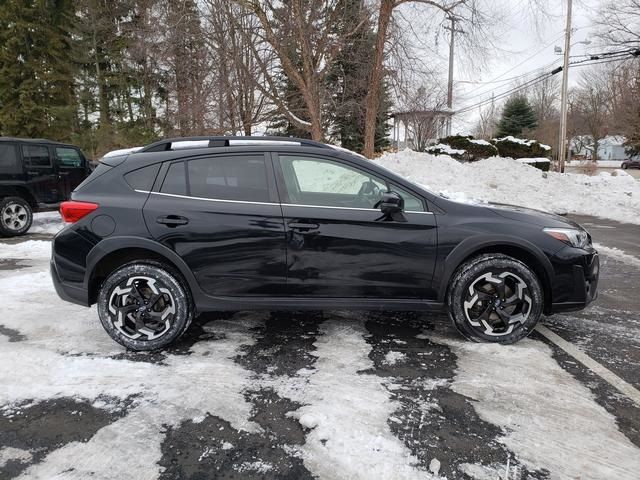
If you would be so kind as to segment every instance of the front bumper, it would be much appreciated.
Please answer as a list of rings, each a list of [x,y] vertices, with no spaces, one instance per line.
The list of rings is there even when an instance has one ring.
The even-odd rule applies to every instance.
[[[571,258],[565,251],[556,267],[556,279],[552,288],[553,299],[550,313],[574,311],[583,309],[596,299],[600,267],[599,257],[597,251],[593,250],[573,257],[573,262],[567,265],[567,261]]]

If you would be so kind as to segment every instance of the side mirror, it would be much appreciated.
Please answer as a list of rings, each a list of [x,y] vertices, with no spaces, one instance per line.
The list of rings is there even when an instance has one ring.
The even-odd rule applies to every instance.
[[[404,209],[404,200],[398,193],[391,191],[383,193],[381,200],[377,203],[383,215],[382,219],[402,222],[406,222],[407,220],[403,213]]]

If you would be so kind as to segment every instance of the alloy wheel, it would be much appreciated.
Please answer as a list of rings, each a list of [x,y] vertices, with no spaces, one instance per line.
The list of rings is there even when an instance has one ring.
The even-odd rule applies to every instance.
[[[25,227],[28,221],[29,217],[27,210],[21,205],[17,203],[8,203],[2,210],[1,220],[4,226],[8,229],[14,231],[18,231]]]
[[[530,315],[532,308],[532,300],[529,294],[527,285],[521,277],[509,271],[502,272],[491,272],[485,273],[474,280],[468,287],[463,306],[464,313],[469,324],[485,335],[496,336],[502,336],[510,334],[518,324],[524,323]]]
[[[176,313],[176,303],[169,289],[159,280],[145,276],[132,276],[118,284],[111,293],[108,304],[108,310],[113,326],[125,336],[131,339],[146,341],[157,339],[162,336],[170,329]]]

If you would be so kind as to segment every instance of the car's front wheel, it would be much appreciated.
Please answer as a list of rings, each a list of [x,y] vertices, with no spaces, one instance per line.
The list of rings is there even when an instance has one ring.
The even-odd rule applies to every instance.
[[[447,298],[449,316],[462,335],[474,341],[501,343],[514,343],[530,334],[535,327],[542,313],[544,301],[540,282],[535,273],[523,263],[516,259],[503,254],[485,254],[469,260],[458,268],[449,287]]]
[[[114,340],[129,349],[139,351],[162,349],[179,338],[187,329],[193,317],[193,308],[188,289],[177,273],[162,264],[150,261],[124,265],[108,276],[101,285],[98,296],[98,313],[103,327]]]
[[[33,214],[32,209],[28,202],[22,198],[18,197],[7,197],[0,200],[0,235],[5,236],[16,236],[25,234],[31,226],[33,219]]]

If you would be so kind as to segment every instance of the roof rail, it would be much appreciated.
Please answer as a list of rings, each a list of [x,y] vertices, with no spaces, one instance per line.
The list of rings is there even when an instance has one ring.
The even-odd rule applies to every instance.
[[[137,152],[155,152],[187,149],[202,148],[225,147],[239,145],[249,146],[254,145],[296,145],[323,148],[331,148],[331,146],[326,144],[306,139],[291,137],[267,136],[194,136],[192,137],[180,137],[165,139],[155,142],[142,148]]]

